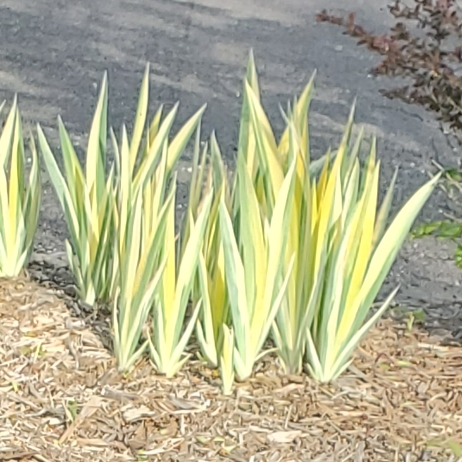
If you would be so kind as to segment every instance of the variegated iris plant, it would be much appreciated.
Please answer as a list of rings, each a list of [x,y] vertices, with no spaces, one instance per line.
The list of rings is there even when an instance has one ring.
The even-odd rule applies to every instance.
[[[41,183],[37,152],[35,146],[33,138],[31,138],[31,158],[32,162],[28,180],[25,179],[26,161],[20,113],[17,104],[16,96],[0,136],[0,277],[15,277],[19,275],[27,263],[32,251],[34,238],[37,227],[41,198]],[[0,114],[4,106],[4,102],[0,107]]]
[[[218,367],[221,363],[221,370],[225,391],[230,392],[233,384],[234,376],[232,357],[222,358],[223,351],[232,352],[233,341],[229,328],[229,308],[224,270],[224,253],[219,221],[219,212],[220,204],[224,199],[227,209],[231,209],[233,193],[215,135],[211,135],[210,144],[205,144],[201,153],[199,132],[197,132],[194,154],[188,206],[183,229],[186,237],[190,234],[192,224],[205,205],[203,198],[204,193],[213,189],[215,192],[207,221],[199,257],[198,272],[192,291],[192,300],[194,309],[200,304],[201,308],[196,326],[196,334],[202,356],[211,367]],[[206,166],[206,160],[210,153],[210,164]],[[224,342],[229,348],[224,348]]]
[[[238,379],[243,380],[251,375],[255,361],[259,358],[277,312],[283,299],[289,275],[284,275],[284,259],[294,182],[295,165],[287,174],[282,188],[276,200],[273,216],[269,219],[260,211],[256,191],[244,163],[239,163],[233,186],[229,187],[225,168],[221,160],[216,139],[212,135],[211,142],[212,159],[205,190],[212,185],[218,190],[211,209],[199,264],[199,275],[195,293],[202,303],[202,310],[197,326],[197,336],[203,355],[212,366],[220,365],[224,392],[230,393],[235,372]],[[204,204],[200,199],[199,178],[203,178],[205,163],[199,164],[195,156],[190,203],[190,210],[203,210]]]
[[[378,208],[379,163],[376,158],[374,140],[365,164],[360,164],[362,133],[352,141],[353,110],[339,149],[314,162],[310,158],[308,123],[308,113],[314,77],[284,115],[287,127],[278,143],[261,103],[257,72],[252,55],[244,85],[244,98],[240,126],[236,180],[231,188],[226,183],[217,146],[212,149],[212,160],[205,190],[213,184],[216,196],[200,261],[200,281],[195,298],[202,296],[203,312],[199,318],[198,337],[202,353],[212,365],[220,364],[224,390],[229,393],[234,371],[241,380],[249,376],[270,328],[282,366],[287,373],[299,373],[305,364],[314,378],[320,381],[334,380],[349,364],[352,353],[363,336],[384,312],[397,291],[370,317],[370,308],[414,220],[435,187],[437,176],[416,192],[387,228],[388,218],[396,174],[380,208]],[[190,203],[190,210],[200,207],[198,173],[193,173],[194,197]],[[206,164],[196,158],[194,172],[203,172]]]
[[[312,182],[311,215],[311,234],[306,254],[310,263],[310,277],[307,281],[311,290],[306,299],[306,312],[310,322],[306,346],[307,367],[313,377],[322,382],[328,382],[337,378],[350,365],[352,353],[360,341],[388,307],[398,289],[394,290],[375,313],[369,316],[370,309],[415,219],[436,185],[438,176],[420,188],[399,211],[387,228],[387,222],[392,196],[394,179],[379,210],[378,202],[380,162],[376,160],[374,140],[365,166],[361,168],[357,156],[357,144],[350,151],[349,146],[350,123],[334,163],[327,163],[318,182]],[[276,331],[276,338],[284,338],[280,334],[285,325],[282,321]],[[281,311],[281,318],[287,311]]]
[[[74,275],[80,299],[88,304],[93,305],[96,300],[107,301],[111,295],[113,239],[114,235],[113,213],[114,205],[114,177],[112,168],[106,180],[107,104],[107,78],[105,74],[103,81],[88,140],[85,171],[82,168],[69,135],[61,119],[58,120],[60,140],[64,163],[65,177],[61,172],[54,155],[50,148],[42,129],[38,126],[39,142],[48,172],[64,213],[70,236],[70,241],[65,242],[70,266]]]
[[[113,299],[114,346],[120,370],[128,370],[148,346],[158,372],[171,376],[186,362],[185,347],[195,327],[202,357],[211,365],[220,368],[225,393],[230,393],[235,374],[240,381],[249,377],[269,335],[274,340],[282,367],[289,373],[299,373],[305,365],[316,380],[333,381],[349,364],[352,353],[363,336],[384,312],[396,292],[395,290],[372,316],[370,308],[416,216],[435,187],[437,176],[416,192],[387,227],[395,177],[379,209],[378,198],[380,162],[376,158],[374,140],[365,163],[359,161],[363,134],[352,140],[353,110],[339,148],[315,162],[310,159],[308,117],[313,79],[283,115],[287,128],[277,142],[261,102],[257,72],[252,55],[245,80],[236,173],[230,182],[214,135],[202,151],[200,143],[200,121],[204,107],[188,120],[171,141],[169,137],[178,105],[162,119],[162,107],[147,128],[148,90],[148,68],[141,87],[137,114],[131,140],[123,126],[120,140],[111,132],[115,163],[106,176],[107,84],[105,77],[89,138],[85,176],[68,135],[60,120],[60,133],[66,179],[61,173],[39,126],[39,138],[47,167],[67,218],[72,246],[68,244],[69,258],[84,302]],[[179,239],[175,230],[176,163],[195,130],[196,136],[189,201]],[[188,318],[188,302],[193,302]],[[152,326],[146,323],[152,313]]]
[[[162,120],[162,107],[158,110],[150,126],[146,127],[149,91],[149,67],[147,67],[141,87],[133,133],[130,141],[124,126],[119,142],[111,129],[111,135],[115,164],[106,177],[107,97],[107,80],[105,75],[89,138],[85,176],[64,125],[59,121],[61,142],[66,178],[62,174],[40,127],[39,138],[48,170],[64,211],[72,242],[67,244],[68,255],[81,297],[87,303],[113,301],[114,347],[119,369],[124,372],[131,367],[148,345],[159,372],[171,375],[177,371],[185,359],[182,355],[192,328],[183,333],[182,327],[197,263],[207,215],[206,209],[192,225],[192,233],[184,243],[185,251],[181,259],[176,257],[176,237],[174,224],[176,179],[172,172],[191,136],[198,126],[205,107],[201,109],[184,124],[173,139],[168,140],[178,109],[177,103]],[[152,335],[145,327],[151,311],[153,315]],[[139,345],[144,329],[149,338]]]
[[[298,373],[305,359],[309,371],[315,379],[325,382],[333,380],[341,374],[349,364],[351,355],[363,336],[385,311],[396,292],[392,293],[372,317],[368,317],[370,309],[395,258],[415,219],[436,185],[437,176],[419,189],[398,213],[387,229],[387,224],[395,177],[379,210],[378,197],[380,163],[376,158],[374,139],[365,165],[361,165],[358,156],[361,150],[362,132],[352,143],[353,110],[342,141],[336,153],[327,153],[319,178],[315,174],[319,169],[319,163],[313,165],[310,158],[307,114],[313,85],[313,78],[284,115],[287,126],[279,144],[275,139],[270,125],[260,103],[258,80],[254,62],[251,57],[245,87],[244,113],[249,114],[240,123],[249,126],[248,136],[241,137],[240,154],[244,159],[258,193],[259,207],[271,217],[275,209],[275,199],[283,189],[284,179],[295,161],[296,167],[295,182],[285,260],[286,271],[291,268],[286,294],[273,326],[273,335],[282,365],[287,372]]]
[[[170,142],[169,137],[178,108],[177,104],[162,121],[162,107],[158,110],[150,126],[146,129],[149,89],[149,69],[147,68],[141,87],[136,119],[131,144],[124,126],[120,146],[112,132],[113,146],[115,153],[117,175],[114,216],[115,230],[115,244],[112,287],[116,287],[116,298],[113,309],[114,343],[119,369],[126,371],[131,367],[148,345],[154,362],[159,372],[170,376],[177,372],[187,358],[183,354],[196,318],[190,319],[188,330],[182,331],[203,235],[207,213],[207,206],[194,223],[188,239],[182,239],[186,251],[177,259],[177,240],[175,228],[176,180],[173,170],[193,133],[199,125],[204,107],[189,119]],[[152,312],[152,329],[148,329],[146,323]],[[147,337],[141,345],[138,345],[144,329]],[[142,135],[146,130],[146,138],[141,148]]]

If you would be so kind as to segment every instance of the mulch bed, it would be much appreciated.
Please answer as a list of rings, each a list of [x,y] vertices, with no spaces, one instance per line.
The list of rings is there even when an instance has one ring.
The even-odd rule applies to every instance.
[[[306,376],[288,377],[279,374],[274,357],[268,356],[259,363],[253,379],[237,385],[233,397],[221,396],[219,375],[194,359],[173,380],[158,376],[147,358],[140,361],[132,373],[123,378],[118,374],[110,351],[103,347],[107,330],[72,315],[64,300],[52,290],[23,279],[12,281],[0,280],[0,460],[33,461],[217,461],[223,460],[246,461],[461,461],[462,431],[462,346],[442,346],[427,334],[390,320],[383,320],[362,343],[351,368],[333,385],[317,385]]]
[[[274,356],[267,356],[258,364],[253,379],[236,385],[233,397],[222,397],[218,373],[193,360],[173,379],[158,376],[147,357],[140,361],[128,376],[118,374],[111,352],[106,346],[110,344],[108,323],[76,316],[69,308],[69,300],[55,290],[25,279],[0,280],[0,461],[214,461],[229,460],[241,462],[326,461],[462,461],[462,345],[443,344],[427,332],[387,318],[370,332],[356,353],[352,367],[332,385],[318,385],[305,375],[293,377],[281,375]],[[449,35],[462,38],[462,25],[455,1],[418,0],[412,9],[397,1],[390,10],[399,20],[389,35],[372,35],[356,24],[354,14],[345,20],[322,12],[317,19],[345,26],[346,32],[384,57],[383,61],[373,72],[412,78],[411,84],[385,94],[422,105],[438,112],[442,121],[457,131],[462,128],[461,75],[462,52],[459,44],[442,47]],[[405,20],[417,21],[426,33],[424,39],[413,37],[404,24]]]

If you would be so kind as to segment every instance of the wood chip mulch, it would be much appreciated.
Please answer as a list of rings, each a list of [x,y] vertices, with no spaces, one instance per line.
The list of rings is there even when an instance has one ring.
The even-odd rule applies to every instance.
[[[20,279],[13,281],[0,281],[0,460],[52,462],[57,461],[269,461],[462,461],[462,346],[443,346],[433,342],[427,334],[389,320],[383,321],[363,342],[349,371],[333,385],[317,385],[306,376],[286,377],[278,372],[274,358],[268,357],[259,364],[253,378],[246,383],[237,384],[235,394],[228,398],[221,396],[218,374],[194,360],[173,379],[156,376],[148,359],[143,359],[129,376],[121,377],[116,371],[111,353],[103,345],[101,334],[91,324],[73,316],[62,299],[50,290],[26,280]]]

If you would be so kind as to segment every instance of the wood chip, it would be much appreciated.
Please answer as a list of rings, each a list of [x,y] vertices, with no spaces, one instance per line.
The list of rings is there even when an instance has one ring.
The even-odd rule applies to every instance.
[[[25,280],[19,284],[1,280],[0,288],[0,460],[18,460],[17,455],[40,462],[72,460],[97,462],[138,460],[142,456],[151,461],[252,461],[256,462],[325,461],[327,453],[331,460],[385,462],[394,461],[456,461],[454,452],[462,443],[462,346],[429,345],[429,333],[414,328],[410,333],[404,325],[392,320],[384,320],[369,333],[355,356],[352,367],[333,385],[318,385],[305,376],[286,377],[277,370],[274,356],[265,356],[258,365],[258,373],[247,382],[238,384],[233,397],[221,396],[219,380],[200,362],[192,360],[172,380],[156,375],[150,362],[144,357],[127,377],[118,375],[111,352],[104,346],[110,343],[110,327],[106,321],[96,318],[81,325],[62,299],[50,295],[45,288]],[[72,341],[75,355],[66,347]],[[40,317],[34,310],[40,304]]]

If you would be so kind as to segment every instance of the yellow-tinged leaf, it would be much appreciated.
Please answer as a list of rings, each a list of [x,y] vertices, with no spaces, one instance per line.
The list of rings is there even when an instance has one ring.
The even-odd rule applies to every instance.
[[[119,204],[119,229],[120,235],[118,238],[120,247],[119,251],[124,252],[126,236],[129,213],[132,206],[133,195],[132,186],[130,150],[127,133],[124,125],[122,128],[122,141],[119,153],[120,153],[120,160],[119,160],[121,171],[120,170],[119,186],[118,190],[119,196],[118,200]]]
[[[83,172],[68,133],[60,117],[58,117],[59,132],[65,170],[65,174],[67,178],[67,183],[73,187],[68,188],[69,193],[73,206],[74,210],[78,211],[83,208],[83,194],[86,187]]]
[[[206,105],[204,105],[184,124],[178,133],[174,138],[170,144],[168,148],[167,161],[167,172],[169,173],[177,162],[180,155],[183,151],[186,145],[189,141],[192,134],[200,122],[202,116],[206,108]]]
[[[330,162],[330,158],[331,154],[329,150],[326,155],[326,159],[317,184],[317,188],[316,192],[317,198],[317,206],[319,207],[320,203],[323,199],[328,182],[329,176]]]
[[[313,234],[318,223],[319,219],[319,201],[317,191],[317,186],[315,181],[313,181],[311,189],[311,198],[312,196],[311,202],[312,212],[311,210],[312,215],[311,224],[311,233]]]
[[[129,171],[133,173],[141,141],[144,131],[148,109],[149,89],[149,62],[146,67],[140,90],[137,111],[130,149],[130,167]]]
[[[13,225],[9,220],[2,217],[9,217],[9,201],[8,182],[5,169],[4,167],[0,167],[0,193],[1,209],[1,213],[2,221],[1,219],[2,229],[1,227],[3,245],[6,246],[10,233],[11,233],[10,229]],[[5,253],[6,255],[7,248],[5,248]]]
[[[349,314],[349,309],[357,295],[363,282],[364,276],[370,260],[373,249],[373,239],[375,224],[375,216],[377,208],[378,193],[379,171],[379,163],[372,174],[372,182],[366,184],[366,188],[364,194],[364,199],[365,203],[363,212],[360,217],[361,225],[361,234],[359,247],[355,261],[356,262],[352,275],[345,307],[345,317],[354,317],[355,313]],[[340,326],[340,331],[344,328],[349,329],[348,321]],[[349,256],[346,257],[353,258],[353,255]]]
[[[240,120],[238,151],[238,158],[243,157],[245,159],[249,174],[254,182],[257,171],[255,139],[249,112],[249,103],[247,93],[244,87],[248,84],[252,89],[258,100],[260,100],[260,92],[257,72],[252,51],[249,54],[249,59],[246,76],[244,80],[243,97],[243,101]]]
[[[41,195],[41,185],[39,181],[39,174],[35,146],[32,139],[32,164],[28,182],[25,178],[25,157],[21,118],[15,97],[14,101],[0,136],[0,273],[1,277],[17,277],[25,266],[32,251],[32,245],[37,226]]]
[[[377,217],[376,224],[373,241],[374,248],[382,236],[386,226],[391,205],[398,172],[398,169],[395,169],[395,171],[388,189]]]
[[[239,252],[231,220],[223,196],[220,202],[219,214],[220,220],[220,227],[222,235],[225,265],[225,277],[229,296],[229,300],[235,329],[235,336],[236,342],[240,351],[244,351],[246,345],[248,345],[249,337],[250,308],[247,301],[246,290],[246,282],[244,268]]]
[[[257,164],[256,160],[257,158],[257,151],[256,140],[253,128],[249,122],[249,129],[246,150],[247,168],[248,172],[252,179],[256,178],[255,177]]]
[[[320,270],[322,255],[325,251],[325,248],[328,237],[329,227],[332,215],[332,211],[334,207],[335,195],[336,191],[332,182],[331,187],[327,190],[319,203],[317,212],[318,214],[316,226],[314,234],[316,245],[316,250],[314,258],[315,260],[315,267],[314,271],[316,272]]]
[[[5,216],[9,216],[10,225],[9,228],[9,232],[6,241],[6,250],[10,249],[13,250],[16,246],[16,242],[19,222],[20,204],[21,199],[18,195],[22,194],[21,178],[24,173],[23,158],[23,150],[21,149],[22,135],[19,117],[19,112],[16,112],[15,123],[11,153],[11,157],[9,185],[9,213]]]
[[[249,58],[247,70],[246,80],[249,84],[253,90],[258,99],[260,99],[260,91],[259,87],[258,76],[254,57],[253,50],[250,50],[249,54]]]
[[[27,245],[29,248],[29,255],[32,251],[32,247],[38,222],[42,193],[41,177],[38,156],[34,139],[31,135],[32,167],[29,176],[29,182],[26,194],[25,206],[23,212],[26,221]]]
[[[271,218],[270,233],[268,237],[268,260],[267,279],[265,287],[265,293],[263,301],[263,306],[268,307],[271,305],[274,299],[274,292],[276,289],[278,278],[280,275],[284,253],[288,236],[287,232],[289,228],[295,182],[295,173],[296,159],[293,160],[277,197],[272,217]]]
[[[153,143],[155,138],[158,134],[161,121],[162,113],[163,109],[163,105],[161,105],[155,115],[151,123],[149,130],[149,139],[148,137],[149,143],[146,147],[147,152],[149,151]]]
[[[356,210],[363,208],[357,204],[360,202],[364,202],[364,195],[358,200],[359,177],[360,173],[360,168],[359,163],[357,160],[353,165],[348,176],[344,190],[344,206],[342,212],[342,226],[344,230],[349,225]]]
[[[295,112],[295,118],[300,120],[300,126],[296,128],[302,131],[302,127],[306,129],[307,115],[308,111],[315,80],[316,72],[314,72],[308,83],[305,87],[297,102],[294,112]],[[278,150],[282,157],[284,161],[288,161],[287,160],[286,156],[288,152],[289,142],[289,127],[286,127],[284,132],[279,143]],[[307,136],[306,132],[304,135]]]
[[[420,188],[407,202],[400,210],[380,241],[371,257],[367,272],[360,290],[357,296],[349,308],[351,313],[359,313],[361,309],[362,317],[356,316],[355,325],[358,323],[358,318],[364,317],[365,311],[369,309],[394,260],[416,217],[432,192],[440,176],[440,173]],[[349,332],[346,326],[338,334],[336,346],[339,350],[350,334],[353,327],[351,327]]]
[[[222,354],[220,360],[220,370],[222,382],[222,389],[224,395],[229,395],[232,393],[232,389],[234,380],[234,363],[233,359],[234,355],[234,337],[233,330],[226,325],[227,324],[222,324],[223,340]]]
[[[358,345],[361,340],[375,323],[376,323],[390,305],[395,296],[399,288],[398,286],[387,298],[380,308],[374,313],[366,323],[356,330],[350,332],[351,335],[349,340],[345,346],[339,350],[338,345],[343,343],[339,343],[341,339],[337,336],[336,343],[331,345],[332,349],[337,351],[338,353],[335,364],[333,364],[331,368],[325,368],[322,375],[322,382],[329,382],[334,380],[350,365],[351,361],[350,357],[353,351]]]
[[[249,106],[252,124],[254,131],[259,160],[264,170],[268,174],[274,196],[277,195],[284,179],[283,171],[281,166],[276,143],[272,130],[266,115],[258,99],[249,84],[246,81],[245,86],[246,94],[249,102]]]
[[[257,300],[261,300],[265,291],[266,281],[267,255],[264,243],[264,238],[259,207],[252,183],[244,164],[242,160],[238,160],[238,183],[239,197],[241,209],[240,226],[240,238],[243,251],[243,260],[244,266],[247,270],[246,293],[247,301],[251,308]]]
[[[174,303],[177,283],[176,278],[176,251],[175,222],[174,224],[175,216],[175,205],[173,201],[169,207],[167,220],[165,249],[166,253],[167,262],[162,282],[163,292],[163,303],[165,307],[172,308]]]
[[[180,261],[176,262],[175,254],[173,254],[173,275],[164,272],[164,283],[158,307],[154,309],[154,336],[156,345],[150,344],[153,357],[159,372],[171,376],[179,370],[187,358],[181,359],[182,355],[195,324],[201,308],[201,300],[196,304],[192,318],[182,334],[182,328],[199,259],[207,218],[209,214],[212,197],[211,191],[205,199],[205,203],[192,230]],[[171,208],[172,216],[168,218],[167,228],[174,225],[174,208]],[[169,240],[173,235],[174,230],[167,231]],[[172,251],[168,250],[167,259],[171,258]],[[172,283],[171,287],[167,287],[168,283]],[[167,293],[168,290],[172,290],[172,294]],[[173,294],[173,300],[169,300]]]
[[[211,288],[209,278],[207,272],[207,267],[203,252],[201,252],[199,256],[198,272],[200,292],[202,295],[202,311],[199,322],[197,323],[196,330],[197,339],[202,353],[212,367],[217,367],[219,359],[218,347],[218,339],[214,331],[214,323],[212,311],[212,302],[210,294]]]
[[[155,169],[159,160],[162,156],[166,143],[168,146],[168,136],[176,116],[179,105],[177,102],[160,125],[158,132],[153,141],[146,156],[141,163],[133,181],[133,187],[135,191],[140,188],[144,188],[146,181],[148,181]]]
[[[136,292],[138,288],[136,283],[137,269],[139,262],[139,253],[136,249],[141,241],[142,215],[142,196],[139,192],[133,205],[133,218],[131,221],[132,230],[128,237],[131,243],[134,247],[134,251],[127,252],[127,269],[124,273],[126,278],[125,286],[126,292],[125,296],[128,299],[134,298],[132,294]]]
[[[0,166],[6,169],[6,164],[11,147],[17,114],[17,96],[15,95],[12,106],[9,112],[9,114],[3,127],[2,133],[0,137]]]
[[[105,71],[101,87],[100,94],[94,116],[89,135],[87,150],[86,167],[86,180],[89,193],[91,198],[92,209],[92,222],[96,222],[96,211],[94,206],[97,202],[103,191],[104,185],[102,181],[102,176],[104,172],[105,149],[107,136],[107,99],[108,95],[107,80],[107,74]]]
[[[218,330],[218,326],[227,321],[227,311],[225,303],[226,301],[226,286],[224,273],[225,269],[224,254],[222,245],[219,245],[218,256],[214,274],[214,282],[211,293],[211,299],[213,310],[212,312],[214,321],[214,325]],[[217,331],[214,335],[218,335]]]

